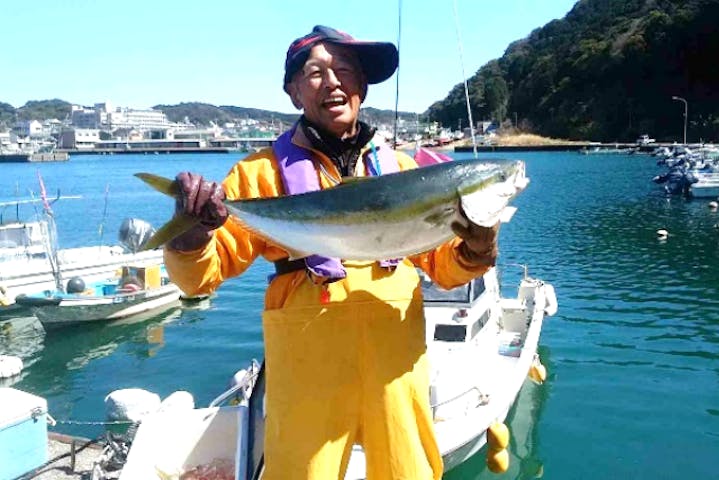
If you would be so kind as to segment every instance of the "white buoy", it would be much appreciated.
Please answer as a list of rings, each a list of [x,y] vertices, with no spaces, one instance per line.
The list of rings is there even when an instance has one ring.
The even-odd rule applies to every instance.
[[[669,233],[666,229],[660,229],[656,231],[657,235],[660,239],[665,239],[668,237]]]
[[[719,207],[719,203],[718,203],[715,201],[710,201],[708,205],[711,210],[717,210]]]
[[[175,391],[163,400],[162,401],[157,412],[178,411],[186,411],[193,410],[195,407],[194,398],[191,393],[184,391]]]
[[[545,306],[544,311],[546,316],[552,316],[557,313],[558,306],[556,294],[554,287],[550,283],[545,283],[543,286],[545,297]]]
[[[0,378],[8,378],[13,377],[17,375],[22,371],[23,367],[23,363],[21,358],[15,356],[5,355],[0,355]]]
[[[105,397],[105,405],[106,415],[109,420],[120,421],[128,420],[134,422],[139,422],[144,416],[157,411],[160,406],[161,402],[159,395],[140,388],[131,388],[113,391]]]

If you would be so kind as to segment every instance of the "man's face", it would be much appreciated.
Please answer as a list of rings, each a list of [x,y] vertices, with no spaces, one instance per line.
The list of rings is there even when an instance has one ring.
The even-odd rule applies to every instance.
[[[312,122],[341,139],[352,136],[356,133],[356,124],[360,107],[366,92],[366,81],[357,57],[350,48],[330,43],[320,43],[312,47],[308,58],[303,67],[294,76],[289,86],[288,91],[296,107],[303,109],[306,117]]]

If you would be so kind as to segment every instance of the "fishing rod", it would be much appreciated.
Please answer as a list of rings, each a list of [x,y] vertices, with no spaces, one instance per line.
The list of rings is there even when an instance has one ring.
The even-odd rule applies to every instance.
[[[398,108],[399,90],[400,68],[400,62],[398,62],[396,78],[395,105],[395,112],[393,130],[393,142],[392,147],[396,150],[398,141],[397,137],[398,127]],[[402,0],[398,0],[398,29],[397,44],[398,58],[402,58],[400,54],[401,36],[402,5]]]
[[[464,67],[463,54],[463,45],[457,5],[457,0],[453,0],[453,9],[455,24],[455,29],[457,35],[461,69],[464,86],[465,97],[472,141],[474,158],[478,159],[478,154],[476,138],[474,124],[472,116],[467,79]]]
[[[104,203],[103,214],[101,222],[99,228],[99,242],[101,246],[102,244],[105,224],[107,216],[108,205],[109,183],[106,184],[104,199]]]

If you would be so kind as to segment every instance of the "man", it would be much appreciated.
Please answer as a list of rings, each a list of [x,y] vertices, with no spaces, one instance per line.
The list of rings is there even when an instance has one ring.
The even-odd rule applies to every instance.
[[[362,42],[329,27],[317,26],[307,35],[291,43],[285,62],[284,89],[303,116],[291,130],[280,137],[272,148],[250,155],[233,167],[221,187],[187,171],[176,176],[183,192],[177,210],[200,218],[201,224],[171,242],[165,252],[166,266],[173,280],[188,294],[209,293],[226,279],[241,274],[259,254],[275,264],[276,272],[267,289],[263,317],[266,371],[265,479],[342,479],[354,443],[362,444],[366,454],[368,480],[441,478],[443,464],[433,433],[421,292],[415,266],[422,269],[444,288],[456,287],[482,274],[496,261],[496,228],[455,225],[458,237],[434,250],[405,259],[370,262],[314,256],[289,262],[286,252],[228,220],[222,199],[278,196],[328,188],[341,182],[343,176],[377,174],[417,167],[411,158],[373,140],[374,129],[358,120],[359,108],[367,93],[367,85],[387,80],[397,68],[399,54],[392,43]]]

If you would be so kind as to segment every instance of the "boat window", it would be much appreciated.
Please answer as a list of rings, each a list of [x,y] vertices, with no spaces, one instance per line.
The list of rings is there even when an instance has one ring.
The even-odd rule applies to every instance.
[[[452,325],[438,324],[435,325],[434,340],[452,342],[464,342],[466,337],[466,325]]]
[[[481,294],[486,290],[484,278],[483,276],[473,280],[473,286],[471,294],[472,294],[472,302],[481,296]]]
[[[470,335],[470,339],[474,338],[479,332],[484,325],[486,324],[489,319],[490,313],[488,309],[472,324],[471,329]]]
[[[450,290],[443,289],[432,282],[430,278],[423,275],[421,275],[421,286],[425,303],[463,303],[468,304],[470,300],[469,284],[464,285]]]
[[[13,227],[6,229],[0,230],[0,243],[2,243],[3,247],[13,247],[26,246],[30,244],[28,240],[29,234],[25,230],[24,226],[20,227]]]
[[[463,304],[468,305],[473,302],[482,295],[486,289],[485,284],[484,277],[480,277],[464,285],[448,290],[442,288],[433,283],[429,277],[423,272],[420,272],[421,286],[425,303],[442,303]]]

